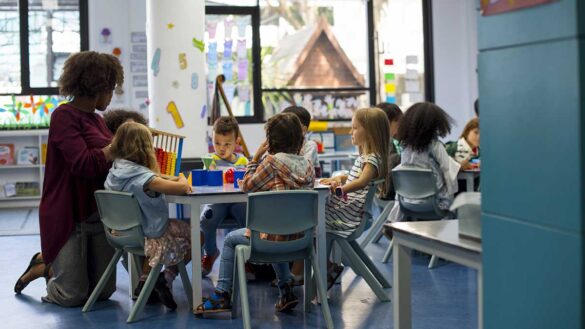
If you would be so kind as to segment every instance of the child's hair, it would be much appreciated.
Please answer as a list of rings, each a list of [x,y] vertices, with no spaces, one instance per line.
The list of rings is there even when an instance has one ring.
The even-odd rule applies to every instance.
[[[386,114],[388,118],[389,122],[398,121],[403,117],[403,113],[399,106],[393,103],[384,102],[376,105],[374,106],[384,111]]]
[[[416,151],[422,152],[425,151],[432,141],[445,136],[450,133],[453,120],[448,114],[437,105],[427,102],[421,102],[413,105],[407,110],[398,129],[397,138],[405,148],[410,147]]]
[[[273,154],[282,152],[283,153],[298,154],[300,151],[303,144],[303,133],[301,123],[297,116],[291,113],[279,113],[272,117],[267,121],[265,126],[266,136],[268,143],[268,151]]]
[[[158,174],[159,173],[159,169],[154,150],[152,139],[152,135],[148,127],[142,124],[134,122],[124,122],[118,129],[112,140],[111,147],[111,153],[115,159],[124,159],[146,167]]]
[[[214,133],[223,135],[227,135],[233,132],[235,137],[237,138],[239,134],[239,128],[237,120],[235,118],[228,116],[221,116],[214,122],[213,129]]]
[[[368,154],[372,153],[376,154],[379,160],[378,173],[378,178],[384,178],[385,181],[379,190],[380,194],[385,196],[389,186],[389,179],[390,171],[388,166],[390,133],[390,125],[385,112],[378,108],[374,107],[375,108],[362,108],[357,110],[354,114],[354,118],[364,129],[366,133],[366,138],[365,145],[359,145],[360,154]]]
[[[123,72],[123,68],[119,60],[115,56],[91,51],[84,51],[75,53],[68,57],[64,64],[62,73],[59,80],[59,90],[61,95],[66,96],[81,96],[94,97],[100,94],[112,92],[118,86],[122,86],[124,79]]]
[[[467,141],[467,137],[471,130],[479,128],[479,122],[478,118],[474,118],[467,122],[467,123],[465,126],[461,135],[460,138],[465,138]]]
[[[302,125],[306,127],[309,127],[311,119],[311,116],[308,110],[303,107],[299,106],[289,106],[282,111],[282,113],[291,113],[297,116],[299,119]]]
[[[145,125],[147,125],[147,121],[145,117],[140,113],[132,110],[117,109],[104,112],[103,118],[109,130],[114,134],[115,134],[118,129],[121,125],[129,120]]]

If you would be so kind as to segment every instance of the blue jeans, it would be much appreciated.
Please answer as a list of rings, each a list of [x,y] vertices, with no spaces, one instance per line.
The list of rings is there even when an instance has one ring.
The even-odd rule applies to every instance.
[[[203,247],[207,255],[213,255],[217,252],[216,231],[220,224],[228,217],[233,217],[238,223],[240,227],[245,227],[246,203],[230,203],[226,204],[209,204],[205,205],[201,214],[200,219],[201,229],[204,235],[205,241]]]
[[[221,255],[218,283],[216,289],[217,291],[232,293],[235,256],[235,247],[240,244],[249,245],[249,239],[244,235],[246,230],[245,227],[231,232],[226,236]],[[272,265],[278,280],[278,286],[282,286],[286,282],[290,282],[292,279],[288,263],[278,263]]]

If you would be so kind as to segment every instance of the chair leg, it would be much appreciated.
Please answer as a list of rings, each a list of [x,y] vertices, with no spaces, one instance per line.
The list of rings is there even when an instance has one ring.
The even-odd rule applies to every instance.
[[[313,284],[311,268],[311,263],[309,259],[305,259],[304,262],[304,312],[310,312],[310,305],[313,298],[313,290],[312,288]]]
[[[361,243],[360,245],[364,250],[368,246],[370,242],[376,238],[381,232],[383,224],[386,222],[389,213],[392,207],[393,203],[390,203],[386,205],[369,230],[368,233]]]
[[[162,268],[162,264],[159,263],[151,269],[150,273],[140,294],[132,309],[128,318],[127,319],[127,323],[135,322],[134,321],[139,312],[141,312],[153,289]]]
[[[362,276],[366,282],[374,292],[381,302],[385,302],[390,300],[389,296],[385,293],[384,288],[364,263],[363,261],[347,241],[343,240],[337,240],[338,244],[341,248],[344,254],[350,261],[353,267],[353,269],[358,271]]]
[[[365,253],[356,241],[353,241],[349,243],[356,253],[361,259],[366,266],[372,273],[380,284],[385,288],[391,288],[391,284],[389,282],[369,257]]]
[[[238,274],[239,288],[241,304],[242,314],[244,329],[251,329],[251,323],[249,306],[249,302],[247,290],[247,286],[245,270],[245,257],[243,249],[236,247],[236,261],[238,269]]]
[[[386,264],[389,260],[390,257],[392,256],[393,242],[394,241],[390,240],[389,245],[382,259],[382,263]]]
[[[327,292],[326,288],[321,280],[321,274],[316,259],[316,255],[314,251],[312,251],[311,260],[312,267],[314,274],[315,279],[317,288],[317,291],[321,305],[322,312],[327,324],[327,328],[331,329],[334,327],[332,318],[328,302],[327,296]],[[305,278],[305,284],[307,284],[307,278]]]
[[[438,257],[434,255],[433,254],[428,265],[428,269],[432,269],[435,268],[438,262]]]
[[[90,311],[93,305],[109,280],[109,279],[114,272],[116,268],[117,263],[122,256],[123,250],[119,249],[116,249],[114,255],[110,261],[105,271],[102,275],[96,286],[91,294],[89,298],[86,302],[81,312],[86,312]]]
[[[177,264],[179,271],[184,290],[186,294],[188,299],[189,305],[192,309],[193,305],[193,301],[192,290],[191,282],[188,275],[185,265],[183,261],[181,261],[181,262]]]
[[[231,304],[232,308],[231,313],[231,319],[233,319],[237,317],[238,313],[240,295],[239,274],[237,263],[237,259],[234,263],[233,278],[233,283],[231,299]],[[237,252],[235,252],[234,255],[237,255]]]
[[[375,243],[379,243],[379,242],[383,235],[382,230],[380,230],[376,235],[373,240],[372,242]]]
[[[132,299],[135,300],[138,296],[134,296],[134,292],[139,281],[139,279],[142,273],[142,265],[145,257],[136,254],[128,253],[128,258],[132,260],[130,263],[133,265],[130,268],[129,275],[130,273],[130,279],[129,277],[131,287],[129,293]]]

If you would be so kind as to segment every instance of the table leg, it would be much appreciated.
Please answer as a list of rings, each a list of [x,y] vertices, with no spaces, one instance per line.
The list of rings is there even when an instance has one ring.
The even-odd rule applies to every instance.
[[[329,193],[329,190],[320,190],[318,198],[318,220],[317,227],[316,250],[317,260],[319,267],[320,272],[323,286],[327,287],[327,265],[326,242],[326,237],[325,214],[325,208],[327,197]]]
[[[467,174],[466,177],[466,186],[467,192],[474,192],[474,178],[472,174]]]
[[[478,329],[482,329],[483,327],[483,276],[482,269],[479,269],[478,272],[478,283],[477,281],[478,287]]]
[[[200,235],[200,213],[201,203],[195,198],[191,199],[190,219],[191,231],[191,253],[192,275],[192,290],[193,302],[192,309],[194,312],[196,308],[202,301],[202,291],[201,258]]]
[[[411,329],[412,324],[411,321],[411,249],[400,244],[399,240],[395,236],[393,250],[393,307],[394,329]]]

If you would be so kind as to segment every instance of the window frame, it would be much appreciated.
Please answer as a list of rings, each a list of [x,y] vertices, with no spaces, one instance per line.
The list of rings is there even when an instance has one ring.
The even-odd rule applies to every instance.
[[[21,84],[21,89],[20,93],[0,93],[0,96],[11,95],[59,95],[59,87],[30,87],[30,75],[29,28],[28,15],[29,7],[28,0],[18,0],[19,23],[20,61],[20,68],[21,74],[20,78]],[[80,51],[85,51],[89,49],[88,0],[79,0],[80,28]]]

